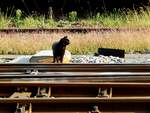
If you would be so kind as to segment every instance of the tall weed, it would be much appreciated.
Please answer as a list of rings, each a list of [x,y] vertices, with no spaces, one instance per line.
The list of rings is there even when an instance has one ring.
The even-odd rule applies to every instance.
[[[42,50],[50,50],[53,42],[61,40],[60,39],[60,38],[66,35],[68,36],[71,43],[70,44],[67,48],[72,54],[94,54],[97,50],[97,49],[102,47],[105,48],[125,49],[126,53],[139,51],[137,52],[144,52],[144,50],[148,50],[150,53],[150,32],[148,31],[126,31],[118,32],[114,31],[112,32],[108,32],[102,33],[104,32],[99,32],[81,33],[70,33],[66,32],[62,33],[36,33],[23,33],[13,34],[15,33],[9,34],[1,34],[0,37],[0,54],[34,54],[39,51]]]

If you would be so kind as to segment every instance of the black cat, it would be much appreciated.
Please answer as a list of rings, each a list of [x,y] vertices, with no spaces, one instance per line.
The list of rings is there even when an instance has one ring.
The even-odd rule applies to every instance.
[[[68,36],[63,36],[65,37],[61,38],[59,42],[55,42],[52,46],[53,54],[53,63],[57,62],[58,63],[62,63],[63,62],[63,58],[65,53],[66,46],[70,44],[70,42],[68,38],[66,37]]]

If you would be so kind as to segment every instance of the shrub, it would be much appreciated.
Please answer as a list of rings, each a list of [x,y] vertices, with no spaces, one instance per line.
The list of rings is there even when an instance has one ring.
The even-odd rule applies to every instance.
[[[18,27],[19,27],[22,22],[22,18],[21,20],[22,15],[22,11],[19,9],[17,9],[16,12],[16,14],[14,18],[15,26]]]
[[[76,21],[77,19],[77,12],[75,11],[71,11],[73,12],[69,12],[69,15],[68,20],[72,22],[72,21]]]

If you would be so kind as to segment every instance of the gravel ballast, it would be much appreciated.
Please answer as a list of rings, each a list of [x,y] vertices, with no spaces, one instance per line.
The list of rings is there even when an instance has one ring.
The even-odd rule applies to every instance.
[[[110,56],[105,56],[99,55],[101,56],[85,55],[72,55],[72,59],[71,62],[74,63],[88,63],[93,64],[91,63],[102,64],[125,64],[123,63],[128,64],[150,64],[150,54],[125,54],[125,58],[122,58]],[[0,55],[0,63],[5,63],[5,61],[9,61],[23,55]],[[26,56],[25,54],[24,56]]]

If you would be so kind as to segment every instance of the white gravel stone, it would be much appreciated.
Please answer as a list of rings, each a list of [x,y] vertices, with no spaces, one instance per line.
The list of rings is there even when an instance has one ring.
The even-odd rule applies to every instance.
[[[77,56],[73,56],[72,59],[72,63],[85,63],[94,64],[92,63],[97,64],[118,64],[125,63],[125,60],[122,58],[110,56],[101,56],[103,55],[95,56],[90,56],[84,55],[81,55]]]
[[[73,62],[71,63],[89,63],[104,64],[150,64],[150,54],[125,54],[125,58],[122,58],[110,56],[108,57],[109,56],[105,56],[99,55],[101,56],[85,55],[72,55],[71,61]],[[8,55],[0,55],[0,63],[7,63],[13,59],[17,58],[18,57],[20,56],[16,55],[18,56],[14,55],[16,56]]]

